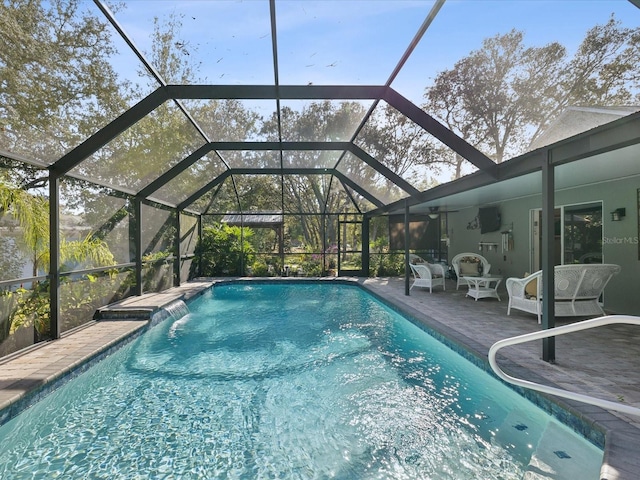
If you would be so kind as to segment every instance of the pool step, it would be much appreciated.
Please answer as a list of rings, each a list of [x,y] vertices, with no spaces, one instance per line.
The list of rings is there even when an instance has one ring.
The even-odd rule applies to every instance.
[[[584,446],[576,443],[575,436],[568,430],[554,423],[550,423],[545,430],[531,458],[528,469],[523,478],[524,480],[577,479],[584,479],[584,471],[599,471],[602,460],[602,452],[585,442]]]
[[[526,463],[531,456],[532,449],[538,444],[544,432],[544,425],[530,418],[522,412],[518,410],[511,410],[501,423],[500,427],[495,432],[494,441],[501,445],[522,463]]]

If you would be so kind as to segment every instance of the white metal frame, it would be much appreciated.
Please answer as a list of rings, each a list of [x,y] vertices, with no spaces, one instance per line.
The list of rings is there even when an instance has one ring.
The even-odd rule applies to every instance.
[[[640,416],[640,408],[616,402],[601,399],[582,394],[544,385],[510,376],[499,367],[496,358],[498,351],[504,347],[528,342],[534,340],[561,335],[583,330],[614,324],[623,324],[640,325],[640,317],[625,315],[609,315],[572,324],[513,337],[498,341],[490,348],[488,356],[491,367],[499,377],[509,383],[537,391],[597,406],[606,409],[625,413],[636,416]]]

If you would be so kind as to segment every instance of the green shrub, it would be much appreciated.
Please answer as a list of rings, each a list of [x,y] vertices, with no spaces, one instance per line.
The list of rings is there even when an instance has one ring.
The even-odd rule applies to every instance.
[[[318,277],[322,275],[322,268],[321,261],[312,258],[301,263],[301,266],[304,272],[304,275],[307,276]]]
[[[201,272],[203,276],[230,276],[243,275],[242,267],[253,264],[255,257],[255,251],[249,241],[254,232],[249,228],[245,227],[230,226],[225,224],[219,224],[214,226],[203,229],[202,239],[196,247],[195,252],[200,257],[201,265]]]
[[[265,261],[260,260],[256,260],[253,264],[251,268],[252,270],[252,275],[256,277],[264,277],[269,276],[268,267],[268,266]]]
[[[388,276],[399,276],[403,275],[405,266],[404,261],[404,255],[401,253],[390,253],[386,254],[377,254],[371,255],[370,262],[370,275],[373,276],[383,277]]]

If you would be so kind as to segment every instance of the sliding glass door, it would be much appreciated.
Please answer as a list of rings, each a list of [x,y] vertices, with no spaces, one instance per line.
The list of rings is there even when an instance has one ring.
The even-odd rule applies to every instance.
[[[569,205],[559,207],[554,210],[555,221],[554,242],[555,249],[554,256],[556,264],[589,263],[602,263],[603,259],[602,247],[603,243],[602,212],[602,202],[592,202],[592,203]],[[531,232],[532,236],[531,263],[532,272],[541,269],[541,256],[542,234],[541,209],[536,209],[531,211]]]

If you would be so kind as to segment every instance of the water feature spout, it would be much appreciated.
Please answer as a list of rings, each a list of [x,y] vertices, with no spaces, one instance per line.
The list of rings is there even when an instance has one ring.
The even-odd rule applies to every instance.
[[[183,300],[176,300],[162,307],[157,311],[152,314],[151,318],[150,325],[153,326],[168,318],[171,318],[175,320],[178,320],[184,317],[190,313],[189,308]]]

